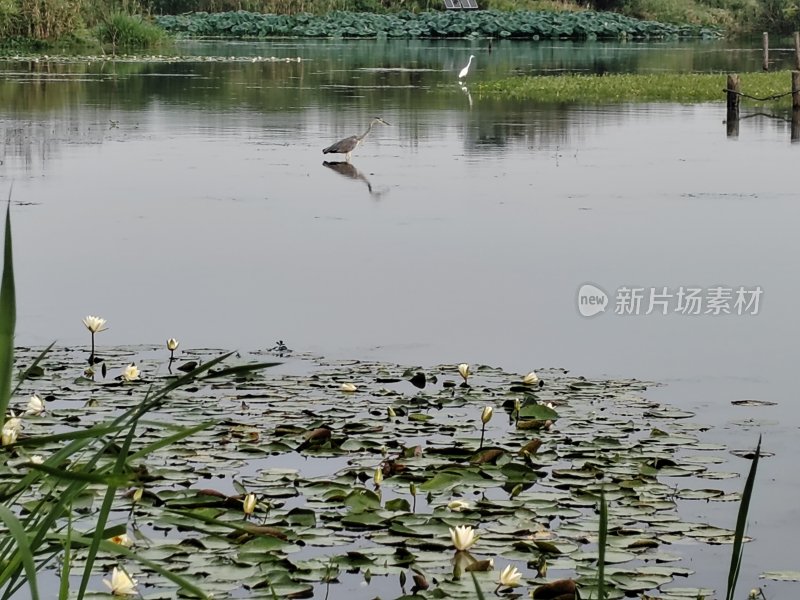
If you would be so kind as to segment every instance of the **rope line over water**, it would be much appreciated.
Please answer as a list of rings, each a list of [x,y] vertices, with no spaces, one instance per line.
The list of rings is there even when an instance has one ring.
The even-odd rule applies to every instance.
[[[727,93],[731,93],[751,99],[757,101],[768,101],[778,99],[787,96],[791,95],[795,92],[791,91],[785,93],[772,95],[762,98],[756,97],[736,90],[725,88],[722,90]]]

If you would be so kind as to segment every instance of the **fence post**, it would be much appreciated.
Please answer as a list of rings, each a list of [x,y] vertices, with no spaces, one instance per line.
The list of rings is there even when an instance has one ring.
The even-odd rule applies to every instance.
[[[727,77],[727,109],[726,128],[728,137],[738,137],[739,129],[740,79],[738,74],[729,74]]]
[[[794,70],[796,71],[792,71],[791,81],[792,99],[792,106],[794,112],[800,110],[800,71]]]
[[[763,32],[763,71],[769,71],[769,36],[768,32]]]
[[[791,142],[800,142],[800,71],[796,70],[792,72],[792,109],[791,132]]]
[[[795,60],[795,68],[800,70],[800,32],[795,32],[794,35]]]

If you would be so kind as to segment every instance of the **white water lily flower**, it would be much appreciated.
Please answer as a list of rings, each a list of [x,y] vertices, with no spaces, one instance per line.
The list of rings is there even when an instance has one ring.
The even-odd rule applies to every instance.
[[[33,464],[41,464],[45,461],[44,460],[43,456],[39,455],[33,455],[29,457],[29,462]]]
[[[107,329],[106,324],[107,320],[96,316],[88,315],[83,320],[83,324],[94,334],[103,331]]]
[[[452,542],[457,551],[462,551],[467,550],[477,542],[478,538],[475,534],[474,529],[470,526],[457,526],[454,528],[450,528],[449,530]]]
[[[459,512],[466,509],[470,508],[471,504],[467,501],[459,499],[450,501],[447,505],[447,508],[455,512]]]
[[[3,446],[7,446],[13,444],[17,441],[19,430],[12,427],[8,427],[4,425],[0,434],[0,442]]]
[[[129,364],[124,370],[122,374],[122,378],[126,381],[133,381],[139,379],[140,373],[139,369],[137,368],[135,364]]]
[[[133,544],[133,542],[127,534],[123,532],[123,534],[111,537],[109,540],[110,542],[126,547],[131,547]]]
[[[510,564],[501,572],[499,580],[500,585],[508,587],[516,587],[520,585],[522,574],[518,570],[516,566]]]
[[[28,415],[40,415],[44,410],[44,402],[38,395],[34,394],[30,398],[28,402],[27,407],[25,414]]]
[[[256,507],[257,501],[256,495],[252,493],[248,493],[245,497],[243,501],[243,510],[244,514],[248,516],[253,514]]]
[[[118,596],[131,595],[135,595],[138,593],[135,589],[137,581],[129,576],[125,571],[114,567],[112,573],[111,580],[103,579],[103,583],[110,589],[112,595]]]
[[[167,349],[171,351],[175,351],[178,347],[179,345],[179,341],[174,338],[169,338],[166,343],[167,345]]]
[[[22,420],[18,417],[13,416],[6,420],[3,426],[3,429],[12,429],[19,433],[22,429]]]
[[[523,377],[523,383],[527,385],[537,385],[540,381],[538,376],[535,372],[531,371]]]
[[[491,419],[493,415],[493,406],[486,406],[483,410],[481,416],[481,420],[483,424],[488,423]]]
[[[351,393],[357,391],[357,386],[352,383],[346,382],[348,383],[342,383],[340,387],[341,391]]]
[[[458,365],[458,371],[461,376],[464,380],[465,384],[466,383],[470,374],[470,366],[466,363],[462,363]]]

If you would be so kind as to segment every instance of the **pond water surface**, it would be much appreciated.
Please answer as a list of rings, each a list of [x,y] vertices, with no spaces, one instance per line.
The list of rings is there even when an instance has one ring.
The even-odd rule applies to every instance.
[[[13,219],[19,310],[17,341],[26,345],[87,343],[81,317],[98,313],[111,325],[98,339],[100,345],[151,344],[175,336],[187,347],[268,348],[280,338],[292,348],[337,357],[378,359],[420,365],[467,361],[519,371],[551,366],[595,376],[637,377],[666,383],[651,396],[691,410],[714,428],[708,438],[735,448],[753,447],[760,432],[775,457],[761,463],[742,570],[742,588],[756,587],[761,571],[797,568],[787,551],[793,547],[798,477],[790,462],[797,449],[798,410],[794,405],[800,291],[795,264],[800,248],[796,178],[800,146],[790,143],[789,125],[781,119],[758,117],[742,120],[738,138],[726,138],[725,104],[555,105],[487,100],[455,84],[455,74],[471,52],[477,56],[470,82],[515,73],[567,71],[741,71],[760,69],[760,50],[718,43],[610,44],[494,44],[406,42],[284,41],[272,43],[184,43],[181,54],[293,58],[300,62],[0,62],[0,178],[6,191],[13,180]],[[614,315],[615,291],[625,286],[675,294],[682,288],[762,288],[758,314],[680,315],[673,295],[668,313],[630,315]],[[339,138],[361,132],[375,114],[392,124],[376,127],[348,165],[324,165],[321,149]],[[700,561],[694,584],[724,589],[729,548],[705,548],[690,560]],[[586,319],[578,310],[578,289],[589,282],[611,295],[607,312]],[[737,506],[694,505],[686,508],[732,528]],[[773,408],[736,408],[729,402],[750,397],[778,402]],[[743,471],[750,463],[732,457],[729,469]],[[772,56],[784,67],[790,54],[779,50]],[[726,490],[740,490],[742,479],[724,482]]]

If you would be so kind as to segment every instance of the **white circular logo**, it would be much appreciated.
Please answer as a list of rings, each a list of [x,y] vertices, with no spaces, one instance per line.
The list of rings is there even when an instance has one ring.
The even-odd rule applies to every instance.
[[[609,301],[608,296],[604,290],[590,283],[586,283],[579,288],[577,297],[578,309],[581,315],[585,317],[591,317],[605,311]]]

